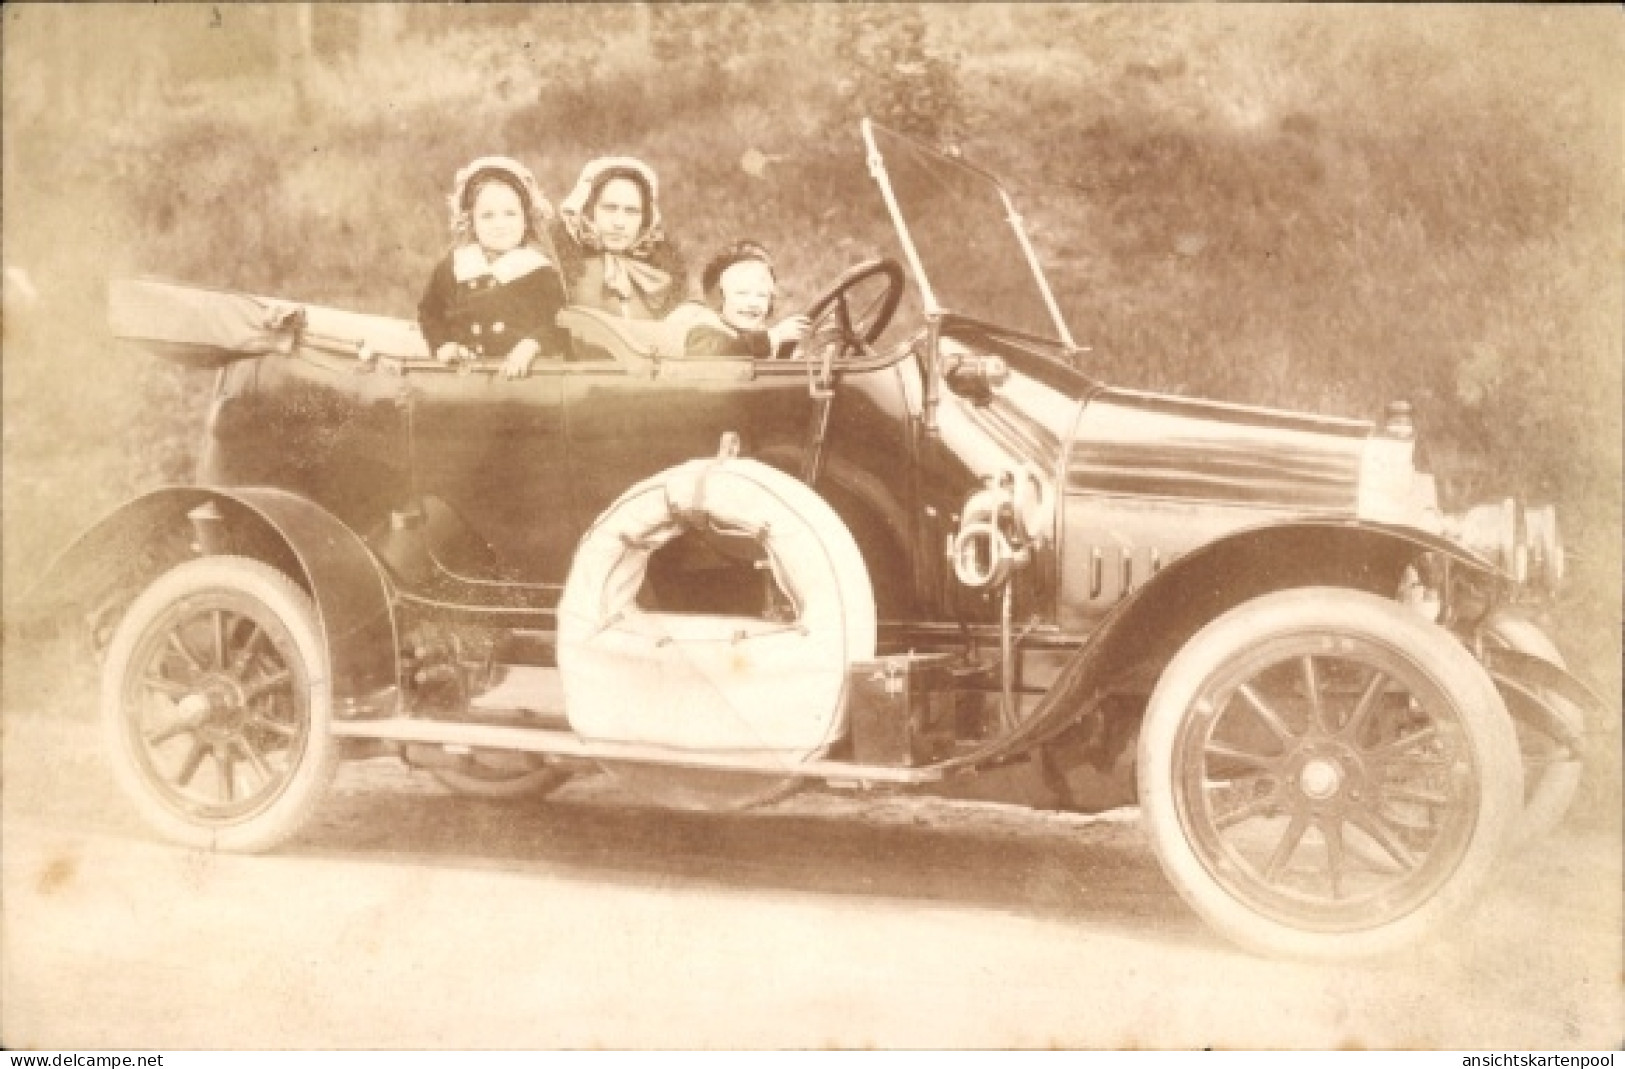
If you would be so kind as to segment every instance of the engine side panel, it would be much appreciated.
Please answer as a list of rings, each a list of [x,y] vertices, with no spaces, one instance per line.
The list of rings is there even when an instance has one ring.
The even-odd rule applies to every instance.
[[[1063,627],[1087,628],[1179,557],[1238,530],[1308,517],[1339,519],[1356,515],[1362,459],[1370,424],[1108,389],[1090,400],[1080,419],[1067,458],[1064,480],[1059,618]]]

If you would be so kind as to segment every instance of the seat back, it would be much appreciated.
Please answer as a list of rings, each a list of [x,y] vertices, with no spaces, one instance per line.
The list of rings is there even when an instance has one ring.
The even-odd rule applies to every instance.
[[[661,321],[635,320],[611,314],[598,309],[572,305],[564,308],[558,313],[557,325],[568,332],[577,342],[601,349],[622,363],[681,358],[686,331],[680,324],[669,324]]]
[[[680,319],[675,322],[635,320],[583,306],[568,306],[558,313],[557,325],[568,332],[577,344],[602,350],[629,370],[646,374],[653,378],[712,379],[743,381],[753,377],[753,364],[750,358],[720,359],[713,356],[698,359],[688,358],[685,343],[690,324]]]

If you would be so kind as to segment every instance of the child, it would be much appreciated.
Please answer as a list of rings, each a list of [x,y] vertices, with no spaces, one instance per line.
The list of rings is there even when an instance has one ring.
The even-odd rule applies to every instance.
[[[776,299],[776,280],[769,254],[761,245],[743,240],[723,250],[708,263],[701,276],[706,303],[691,302],[680,307],[666,321],[688,325],[684,352],[693,357],[774,358],[782,347],[804,340],[810,326],[805,315],[788,316],[769,328],[766,324]]]
[[[567,341],[554,322],[565,296],[556,268],[541,250],[541,235],[552,213],[528,168],[503,156],[477,159],[457,173],[450,202],[453,228],[460,242],[435,268],[418,307],[420,327],[434,357],[445,364],[489,357],[503,359],[502,373],[509,378],[524,377],[537,355],[563,356]]]

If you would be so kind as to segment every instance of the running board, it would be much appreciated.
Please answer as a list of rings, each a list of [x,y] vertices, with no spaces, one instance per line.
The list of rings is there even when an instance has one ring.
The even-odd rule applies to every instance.
[[[945,778],[945,770],[935,767],[913,768],[854,764],[850,762],[819,760],[791,763],[772,755],[731,754],[685,751],[643,744],[585,740],[571,732],[529,727],[512,727],[401,717],[377,720],[334,722],[329,729],[335,737],[366,738],[385,741],[518,751],[597,760],[655,764],[864,783],[919,784],[939,782]]]

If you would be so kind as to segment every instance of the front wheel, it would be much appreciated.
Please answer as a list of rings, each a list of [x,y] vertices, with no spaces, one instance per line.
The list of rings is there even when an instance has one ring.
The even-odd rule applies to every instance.
[[[282,573],[257,560],[213,555],[184,563],[159,578],[134,601],[113,635],[104,669],[101,714],[107,747],[118,782],[147,822],[168,838],[196,848],[251,852],[269,850],[296,833],[315,806],[336,768],[336,747],[330,732],[331,692],[325,647],[310,597]]]
[[[1159,860],[1181,895],[1219,932],[1254,951],[1330,960],[1387,952],[1413,941],[1475,896],[1520,812],[1522,777],[1516,733],[1493,683],[1465,648],[1444,631],[1384,599],[1347,589],[1313,588],[1266,595],[1232,610],[1205,627],[1171,660],[1150,700],[1140,742],[1138,769],[1143,809]]]

